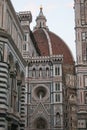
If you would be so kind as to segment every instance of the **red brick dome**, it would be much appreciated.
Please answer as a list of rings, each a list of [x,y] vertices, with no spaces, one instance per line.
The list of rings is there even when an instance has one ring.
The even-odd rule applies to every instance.
[[[45,56],[56,55],[63,55],[64,59],[63,60],[64,62],[62,63],[67,64],[74,64],[74,60],[72,54],[70,50],[64,41],[58,36],[52,32],[49,31],[49,30],[42,28],[38,28],[40,29],[36,29],[33,33],[39,49],[41,54],[41,56]]]

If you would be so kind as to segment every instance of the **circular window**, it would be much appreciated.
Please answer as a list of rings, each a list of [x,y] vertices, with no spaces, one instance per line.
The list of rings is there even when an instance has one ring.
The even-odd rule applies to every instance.
[[[46,93],[48,93],[48,89],[47,88],[43,86],[38,86],[40,87],[35,87],[33,91],[33,95],[35,98],[36,99],[42,100],[42,99],[46,98],[48,94]]]
[[[41,89],[39,91],[38,89],[37,95],[39,99],[43,99],[41,98],[45,97],[45,91]]]
[[[46,89],[43,87],[38,87],[36,90],[36,96],[40,99],[44,98],[46,94]]]

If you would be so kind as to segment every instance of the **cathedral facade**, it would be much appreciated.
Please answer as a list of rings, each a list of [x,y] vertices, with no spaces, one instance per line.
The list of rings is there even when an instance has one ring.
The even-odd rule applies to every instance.
[[[69,48],[62,38],[61,38],[54,33],[50,31],[46,23],[47,20],[43,13],[43,9],[41,6],[39,14],[36,18],[36,25],[32,32],[30,28],[30,24],[32,21],[32,15],[30,11],[27,11],[16,13],[12,4],[10,0],[0,0],[0,130],[87,130],[87,100],[86,84],[87,76],[87,65],[86,61],[87,57],[86,52],[87,52],[86,43],[86,16],[87,0],[75,0],[74,3],[75,16],[76,46],[76,57],[77,55],[76,65],[73,56]]]
[[[69,49],[64,41],[58,36],[49,30],[49,29],[46,25],[46,18],[43,13],[42,7],[41,6],[39,14],[36,19],[36,26],[34,27],[33,34],[37,44],[40,54],[39,56],[35,56],[28,59],[27,57],[27,81],[26,85],[27,93],[27,100],[26,104],[27,110],[26,110],[28,117],[26,122],[27,126],[26,127],[31,130],[32,129],[36,129],[36,130],[40,129],[53,130],[69,130],[71,129],[76,130],[77,126],[77,122],[76,111],[77,107],[76,106],[76,94],[75,77],[76,79],[75,72],[75,66],[73,57],[70,50]]]

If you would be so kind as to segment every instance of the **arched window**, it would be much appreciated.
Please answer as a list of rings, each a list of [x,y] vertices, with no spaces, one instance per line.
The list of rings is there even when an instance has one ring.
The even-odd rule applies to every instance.
[[[35,77],[36,75],[36,70],[37,69],[33,68],[32,73],[32,77]]]
[[[56,125],[58,125],[60,121],[60,113],[58,111],[56,114]]]
[[[48,78],[49,74],[49,68],[46,68],[46,75]]]
[[[56,114],[56,118],[57,120],[60,119],[60,113],[58,111]]]
[[[39,77],[42,77],[42,68],[40,68],[39,71]]]

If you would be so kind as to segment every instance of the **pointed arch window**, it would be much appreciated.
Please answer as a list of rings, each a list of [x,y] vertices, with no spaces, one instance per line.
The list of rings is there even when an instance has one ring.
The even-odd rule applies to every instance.
[[[46,68],[46,76],[49,77],[49,68]]]
[[[37,69],[33,68],[32,73],[32,77],[36,77],[36,70]]]
[[[39,71],[39,77],[42,77],[42,68],[40,68]]]
[[[60,118],[60,113],[58,111],[56,114],[56,125],[59,124]]]

